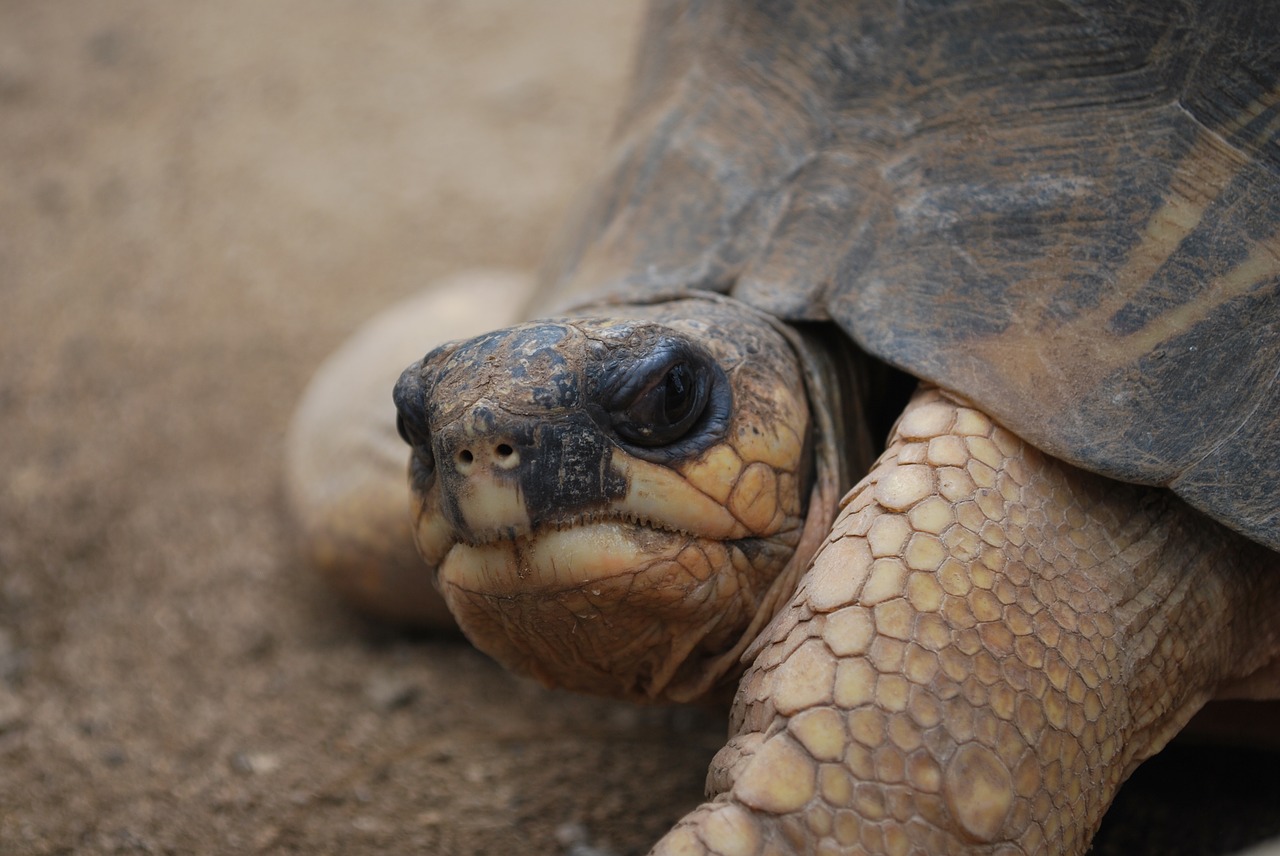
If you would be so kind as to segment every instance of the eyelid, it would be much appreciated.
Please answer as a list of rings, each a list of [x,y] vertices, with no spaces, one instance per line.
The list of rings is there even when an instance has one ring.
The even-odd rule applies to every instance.
[[[671,368],[680,361],[691,362],[703,358],[682,342],[669,340],[661,343],[621,376],[616,387],[606,391],[604,405],[610,412],[626,407],[636,402],[664,380]]]
[[[686,439],[702,419],[709,405],[714,375],[712,366],[703,361],[680,359],[662,366],[661,371],[646,375],[640,394],[632,398],[625,407],[612,410],[610,414],[613,430],[622,441],[646,448],[667,447]],[[689,403],[676,419],[670,419],[666,409],[667,384],[675,368],[684,365],[690,373]]]

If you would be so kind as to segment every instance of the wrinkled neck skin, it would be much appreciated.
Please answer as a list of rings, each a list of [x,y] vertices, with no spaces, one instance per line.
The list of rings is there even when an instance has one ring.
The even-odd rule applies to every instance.
[[[578,306],[572,317],[535,322],[440,348],[404,373],[395,395],[415,453],[411,470],[418,544],[460,626],[476,645],[512,670],[531,675],[548,685],[645,702],[698,700],[742,673],[744,652],[788,599],[831,526],[842,490],[874,450],[863,428],[844,423],[860,396],[843,387],[849,373],[827,344],[721,295],[695,293],[646,306]],[[684,436],[650,445],[635,412],[647,412],[662,386],[668,353],[685,354],[712,384],[707,411]],[[587,487],[567,491],[566,479]]]
[[[883,436],[877,436],[866,407],[873,403],[871,395],[882,392],[872,378],[873,361],[830,324],[791,326],[763,315],[790,344],[802,367],[812,423],[815,473],[804,530],[791,561],[777,579],[770,594],[745,634],[734,662],[717,663],[721,679],[734,679],[757,657],[761,641],[770,637],[765,629],[791,599],[802,575],[807,571],[816,552],[831,531],[834,520],[844,503],[845,493],[871,468],[883,445]]]
[[[857,366],[847,364],[843,336],[806,334],[771,317],[762,315],[790,345],[801,367],[809,407],[814,475],[808,498],[804,525],[793,555],[776,579],[733,650],[707,663],[706,677],[688,698],[673,699],[685,702],[705,695],[717,687],[735,682],[758,653],[758,641],[766,637],[765,628],[788,603],[817,551],[830,532],[844,493],[875,461],[877,440],[872,436],[863,413],[865,379]]]

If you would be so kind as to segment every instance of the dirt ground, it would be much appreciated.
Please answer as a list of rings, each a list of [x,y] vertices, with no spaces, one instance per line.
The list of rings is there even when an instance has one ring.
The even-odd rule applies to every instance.
[[[602,144],[626,73],[639,9],[633,0],[228,0],[199,4],[112,0],[0,0],[0,853],[536,853],[605,856],[639,853],[700,796],[704,768],[724,734],[719,717],[699,710],[644,710],[547,692],[507,675],[455,638],[410,636],[354,618],[297,562],[279,485],[284,426],[309,373],[364,317],[444,274],[479,265],[529,268]],[[1201,842],[1185,852],[1219,853],[1280,829],[1276,755],[1191,750],[1156,768],[1102,852],[1174,852],[1173,843]]]

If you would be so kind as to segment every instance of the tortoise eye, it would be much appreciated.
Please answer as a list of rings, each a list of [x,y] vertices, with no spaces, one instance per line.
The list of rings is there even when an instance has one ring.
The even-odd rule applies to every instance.
[[[398,410],[396,418],[396,429],[400,437],[406,444],[416,448],[422,446],[429,446],[429,440],[421,426],[416,424],[416,420],[407,420],[403,412]]]
[[[414,444],[408,433],[403,414],[397,412],[396,421],[396,426],[397,432],[401,439],[407,444],[412,446]]]
[[[685,418],[695,401],[696,393],[696,386],[693,373],[688,364],[681,362],[672,367],[668,372],[662,386],[664,391],[663,414],[667,423],[678,423]]]
[[[688,359],[681,359],[673,363],[664,363],[639,383],[637,393],[622,411],[613,413],[613,425],[623,439],[641,446],[651,447],[669,444],[683,437],[697,423],[707,404],[710,373],[705,365]]]
[[[402,440],[412,448],[412,461],[416,468],[420,468],[424,475],[430,475],[434,470],[434,460],[429,433],[417,420],[406,419],[404,412],[398,411],[396,419],[396,429]]]

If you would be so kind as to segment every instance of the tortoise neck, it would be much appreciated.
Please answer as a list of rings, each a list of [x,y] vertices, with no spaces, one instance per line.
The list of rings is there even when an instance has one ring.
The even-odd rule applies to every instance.
[[[917,386],[916,379],[874,358],[851,340],[843,330],[829,322],[795,322],[783,328],[775,321],[791,343],[804,368],[815,433],[815,453],[819,470],[828,466],[838,483],[841,497],[865,476],[884,450],[887,437]],[[829,448],[822,447],[825,439]]]

